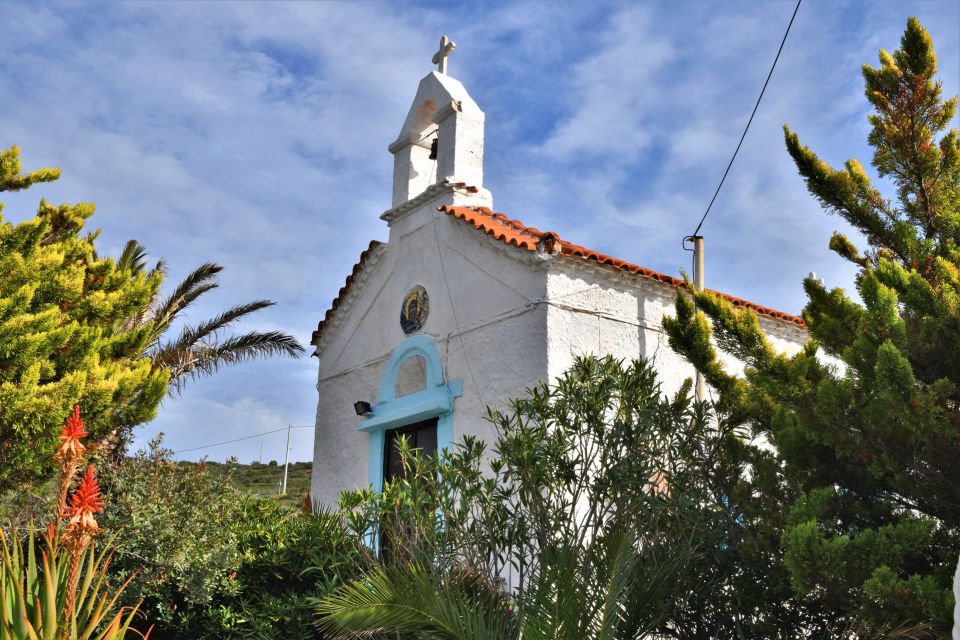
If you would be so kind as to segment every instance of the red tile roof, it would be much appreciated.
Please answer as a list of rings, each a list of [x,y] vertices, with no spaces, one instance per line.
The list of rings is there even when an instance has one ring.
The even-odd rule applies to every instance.
[[[542,245],[545,251],[592,261],[672,286],[686,286],[683,280],[559,239],[559,235],[552,231],[544,232],[484,207],[470,207],[441,205],[438,211],[462,220],[505,244],[535,252]],[[353,281],[364,265],[371,252],[382,244],[377,241],[372,241],[357,263],[312,336],[311,343],[315,345],[321,333],[344,298]],[[719,291],[709,290],[729,301],[736,307],[751,309],[760,314],[800,326],[806,325],[802,318],[744,300]]]
[[[507,244],[532,251],[536,251],[542,242],[544,247],[548,252],[586,259],[637,275],[655,280],[673,286],[686,286],[683,280],[562,240],[554,231],[543,232],[535,228],[528,227],[518,220],[512,219],[501,213],[495,213],[485,207],[465,207],[444,205],[438,207],[438,211],[465,221],[482,231]],[[801,326],[806,325],[802,318],[744,300],[719,291],[709,290],[728,300],[736,307],[749,308],[760,314]]]

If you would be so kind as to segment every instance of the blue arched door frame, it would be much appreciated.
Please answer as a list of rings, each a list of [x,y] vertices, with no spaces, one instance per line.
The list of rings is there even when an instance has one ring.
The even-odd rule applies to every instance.
[[[359,424],[358,429],[370,434],[369,469],[369,482],[372,489],[378,491],[382,490],[385,432],[391,429],[436,417],[438,421],[437,430],[437,447],[439,452],[451,446],[453,435],[453,399],[462,395],[462,380],[445,382],[442,362],[435,344],[428,336],[416,335],[408,338],[394,350],[381,377],[377,402],[368,416]],[[409,357],[422,356],[426,364],[426,385],[424,389],[401,397],[396,397],[396,375],[401,366]]]

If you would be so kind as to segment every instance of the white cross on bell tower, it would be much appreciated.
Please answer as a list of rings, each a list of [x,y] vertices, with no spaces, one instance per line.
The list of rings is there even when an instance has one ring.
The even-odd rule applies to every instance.
[[[433,63],[438,65],[438,72],[443,75],[447,75],[447,59],[456,48],[456,43],[452,41],[445,35],[443,35],[440,41],[439,50],[434,55],[432,59]]]
[[[492,198],[483,185],[484,114],[460,81],[447,74],[449,57],[457,45],[444,35],[432,60],[438,67],[430,70],[421,80],[412,104],[397,139],[387,147],[394,157],[394,171],[392,208],[404,207],[425,192],[432,197],[444,193],[460,203],[469,201],[472,206],[491,206]],[[472,190],[450,193],[441,188],[446,183],[468,185]]]

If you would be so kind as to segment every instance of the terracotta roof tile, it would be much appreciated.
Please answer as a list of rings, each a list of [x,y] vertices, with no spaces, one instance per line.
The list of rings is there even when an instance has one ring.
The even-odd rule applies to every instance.
[[[445,205],[438,208],[440,211],[469,223],[482,231],[507,244],[530,250],[536,251],[543,234],[535,229],[527,227],[518,220],[513,220],[501,213],[494,213],[485,208],[458,207]]]
[[[545,251],[589,260],[672,286],[686,286],[682,279],[667,275],[560,239],[559,235],[552,231],[544,232],[525,225],[520,221],[482,207],[443,206],[438,207],[438,211],[464,221],[505,244],[535,252],[542,244]],[[343,300],[356,276],[360,272],[371,252],[383,244],[377,241],[372,241],[357,263],[312,336],[310,343],[316,345],[320,335]],[[806,325],[802,318],[773,309],[718,291],[710,290],[731,302],[735,307],[751,309],[763,315],[800,326]]]
[[[542,232],[537,229],[525,226],[522,222],[512,219],[501,213],[495,213],[484,207],[463,207],[443,205],[438,210],[469,223],[491,236],[508,244],[535,251],[542,241],[546,250],[550,252],[557,252],[558,244],[560,254],[596,261],[598,263],[673,286],[686,286],[682,279],[671,276],[577,245],[561,240],[558,234],[552,231]],[[709,290],[726,299],[736,307],[752,309],[760,314],[800,326],[805,326],[804,320],[800,317],[762,306],[722,292]]]

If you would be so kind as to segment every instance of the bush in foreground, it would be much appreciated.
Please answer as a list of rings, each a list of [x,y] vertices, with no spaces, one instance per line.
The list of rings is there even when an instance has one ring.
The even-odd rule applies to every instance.
[[[205,463],[187,464],[174,462],[171,453],[156,440],[148,449],[109,467],[103,478],[113,498],[103,516],[103,526],[116,536],[117,551],[113,571],[116,580],[132,579],[125,597],[130,602],[142,599],[144,611],[151,624],[155,624],[154,638],[310,638],[319,636],[313,625],[313,602],[335,586],[356,576],[363,553],[353,537],[346,534],[338,516],[327,514],[308,515],[272,501],[239,492],[231,486],[230,471],[213,473]]]
[[[662,395],[653,366],[643,361],[625,364],[609,358],[581,358],[553,385],[542,384],[491,417],[498,433],[489,459],[482,443],[469,437],[453,451],[425,458],[399,444],[406,475],[386,483],[381,493],[360,491],[344,494],[340,506],[356,537],[380,544],[380,561],[371,571],[325,598],[319,606],[323,628],[341,637],[380,632],[419,634],[434,638],[566,638],[709,637],[735,637],[745,613],[750,615],[761,602],[737,602],[736,581],[747,572],[739,567],[746,534],[730,491],[743,473],[734,454],[739,437],[704,404],[690,404],[688,386],[672,399]]]

